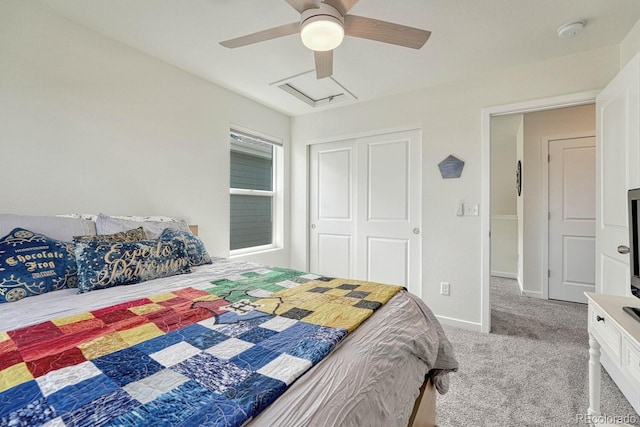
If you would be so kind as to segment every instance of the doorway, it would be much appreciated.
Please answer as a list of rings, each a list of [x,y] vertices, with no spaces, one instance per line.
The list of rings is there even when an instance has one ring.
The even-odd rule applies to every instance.
[[[482,229],[481,240],[482,262],[482,276],[481,280],[482,296],[481,331],[489,333],[491,326],[490,292],[491,272],[491,243],[492,239],[491,212],[492,191],[491,184],[491,169],[492,161],[491,144],[492,118],[513,114],[541,113],[573,106],[583,106],[594,102],[597,92],[593,91],[570,95],[489,108],[482,110],[483,136],[483,170],[481,215]],[[518,220],[522,219],[523,227],[518,232],[518,244],[523,246],[518,268],[518,275],[521,275],[522,294],[543,298],[543,285],[547,271],[542,270],[542,251],[539,246],[531,245],[527,243],[534,240],[536,235],[540,238],[542,218],[540,206],[540,197],[523,198],[527,190],[534,189],[539,195],[541,182],[540,176],[541,166],[540,146],[538,145],[538,156],[529,156],[529,161],[523,163],[522,184],[522,198],[531,202],[527,204],[523,203],[523,217],[518,216]],[[515,158],[512,165],[514,188],[515,186]],[[536,287],[527,287],[531,283]],[[528,257],[527,252],[534,252]],[[532,176],[531,171],[537,171]],[[548,293],[545,286],[544,293]]]

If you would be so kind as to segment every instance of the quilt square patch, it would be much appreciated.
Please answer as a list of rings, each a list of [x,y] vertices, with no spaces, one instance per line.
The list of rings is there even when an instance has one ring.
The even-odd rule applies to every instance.
[[[253,343],[234,338],[229,338],[224,341],[206,350],[206,352],[217,357],[221,359],[230,359],[247,350],[253,347]]]
[[[280,352],[273,351],[264,347],[258,345],[250,348],[230,359],[230,362],[235,364],[240,367],[252,371],[257,371],[264,366],[275,359],[280,355]]]
[[[258,373],[254,373],[237,386],[226,391],[224,396],[238,404],[246,413],[259,413],[275,400],[281,394],[286,390],[287,386],[284,382]],[[260,390],[257,394],[255,390]]]
[[[85,362],[86,360],[81,350],[75,347],[62,351],[56,354],[52,354],[39,359],[29,361],[26,365],[35,378],[39,377],[53,371],[70,366],[76,365]]]
[[[280,316],[277,316],[261,324],[260,327],[268,329],[279,332],[281,332],[297,323],[298,320],[284,317]]]
[[[230,338],[223,334],[213,330],[207,329],[206,330],[196,335],[191,336],[186,338],[186,342],[202,350],[208,349]],[[203,326],[202,329],[206,329]]]
[[[228,426],[242,426],[247,418],[248,412],[235,401],[228,399],[223,396],[218,396],[214,394],[210,398],[205,404],[200,406],[196,412],[184,421],[182,425],[187,426],[217,427]]]
[[[353,290],[358,288],[359,286],[360,285],[348,284],[344,283],[346,284],[344,284],[337,286],[337,289],[348,290]]]
[[[374,311],[372,310],[376,310],[382,305],[380,302],[374,301],[362,300],[360,301],[354,305],[354,307],[368,309]]]
[[[323,293],[328,291],[332,289],[333,288],[327,287],[315,287],[311,289],[309,289],[309,292]]]
[[[111,393],[119,390],[118,385],[105,375],[101,374],[89,378],[80,382],[63,388],[51,394],[47,398],[48,402],[55,408],[59,415],[65,417],[93,401]]]
[[[30,402],[25,406],[10,413],[4,416],[0,416],[0,425],[5,426],[32,426],[43,425],[53,420],[56,416],[56,411],[48,403],[44,397]]]
[[[224,323],[208,326],[212,329],[227,336],[232,337],[237,337],[255,327],[263,323],[269,319],[269,317],[264,316],[245,321],[241,321],[234,323]]]
[[[93,360],[113,352],[127,348],[128,344],[116,333],[111,333],[99,337],[85,343],[78,344],[78,347],[82,352],[84,356],[87,360]]]
[[[39,401],[43,396],[36,382],[32,380],[31,381],[23,382],[15,386],[10,392],[0,388],[0,420],[6,419],[9,414],[14,413],[28,406],[32,402]]]
[[[23,359],[19,351],[15,350],[11,350],[0,354],[0,372],[7,368],[23,362]]]
[[[190,380],[186,377],[176,372],[169,369],[165,369],[157,373],[138,381],[130,383],[123,387],[126,392],[140,403],[145,404],[152,401],[162,395],[169,392]]]
[[[353,291],[349,293],[344,296],[352,298],[358,298],[362,299],[367,297],[370,293],[370,292],[357,291]]]
[[[14,341],[18,348],[22,349],[32,345],[36,345],[42,341],[49,340],[54,337],[58,337],[64,335],[56,325],[51,322],[44,322],[39,324],[34,325],[18,329],[8,332],[10,338]]]
[[[29,381],[33,379],[33,376],[23,361],[0,371],[0,392],[2,392],[16,386]]]
[[[192,379],[207,388],[219,394],[250,376],[251,372],[241,368],[232,363],[217,358],[207,353],[201,353],[179,364],[172,367],[171,369],[183,375]]]
[[[160,371],[164,367],[144,353],[133,348],[125,348],[125,349],[106,355],[94,360],[93,363],[107,376],[119,385],[123,386],[131,382],[136,381]]]
[[[286,318],[288,318],[298,320],[302,319],[314,313],[313,312],[313,311],[308,310],[299,308],[293,308],[279,315]]]
[[[177,332],[171,332],[151,339],[140,343],[133,347],[137,350],[149,355],[156,352],[160,351],[165,348],[178,343],[184,340],[184,336]]]
[[[245,332],[238,336],[241,340],[250,342],[256,344],[268,339],[275,335],[279,333],[269,329],[258,327]]]
[[[184,421],[198,411],[198,409],[208,405],[212,399],[209,390],[192,381],[187,381],[174,389],[145,404],[141,405],[131,412],[124,414],[112,421],[111,425],[118,426],[146,426],[150,427],[161,426],[189,426],[198,424],[190,424]]]
[[[316,325],[303,322],[298,322],[285,330],[260,343],[261,346],[274,350],[282,352],[285,352],[294,347],[302,340],[312,336],[320,327]]]
[[[311,367],[312,365],[309,360],[303,359],[286,354],[282,354],[257,371],[259,373],[268,377],[276,379],[281,381],[288,385],[292,383],[295,379]]]
[[[48,396],[61,390],[69,386],[73,386],[87,380],[101,375],[103,373],[92,363],[87,361],[76,365],[67,367],[47,373],[47,374],[36,379],[38,385],[44,396]]]
[[[179,363],[201,352],[199,349],[185,342],[180,342],[150,355],[150,357],[165,367],[170,367]]]
[[[82,406],[72,411],[62,413],[62,420],[69,426],[101,426],[107,424],[111,418],[128,413],[136,409],[140,404],[133,399],[122,389],[117,389],[109,393],[99,396]]]

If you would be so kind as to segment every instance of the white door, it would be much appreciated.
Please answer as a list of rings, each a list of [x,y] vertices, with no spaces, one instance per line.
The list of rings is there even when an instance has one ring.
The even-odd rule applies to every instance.
[[[586,303],[585,291],[594,292],[595,286],[595,137],[549,140],[549,282],[549,298],[568,301]]]
[[[630,295],[630,282],[629,255],[617,253],[618,245],[628,245],[627,198],[627,189],[640,187],[639,171],[640,155],[640,56],[636,55],[633,59],[596,98],[596,119],[597,137],[596,160],[597,168],[596,179],[596,292],[618,295]]]
[[[354,277],[356,273],[355,241],[356,231],[356,163],[356,140],[314,145],[310,147],[310,186],[311,190],[310,205],[311,218],[310,247],[310,271],[334,277]]]
[[[406,286],[413,294],[421,296],[421,132],[414,130],[378,135],[331,143],[312,145],[310,152],[310,263],[311,271],[330,276],[345,277]]]

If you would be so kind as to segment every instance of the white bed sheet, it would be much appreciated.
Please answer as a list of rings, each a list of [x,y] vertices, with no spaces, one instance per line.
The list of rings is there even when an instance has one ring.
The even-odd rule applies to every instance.
[[[426,373],[433,369],[449,370],[457,367],[453,352],[437,320],[421,300],[406,292],[400,292],[352,333],[326,358],[299,379],[278,399],[248,424],[256,426],[406,426]],[[199,290],[212,287],[210,282],[221,278],[242,279],[241,272],[260,268],[257,264],[216,258],[213,265],[196,267],[191,274],[170,277],[129,286],[122,286],[78,295],[75,289],[63,290],[0,305],[0,331],[6,331],[53,319],[109,306],[121,302],[190,286]]]

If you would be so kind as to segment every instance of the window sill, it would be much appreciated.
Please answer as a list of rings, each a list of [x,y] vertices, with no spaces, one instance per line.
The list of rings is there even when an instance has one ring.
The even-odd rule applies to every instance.
[[[272,245],[264,245],[266,246],[255,247],[243,249],[239,249],[231,251],[230,252],[229,258],[234,259],[232,258],[237,258],[245,256],[256,255],[264,254],[283,250],[283,248],[278,246]]]

